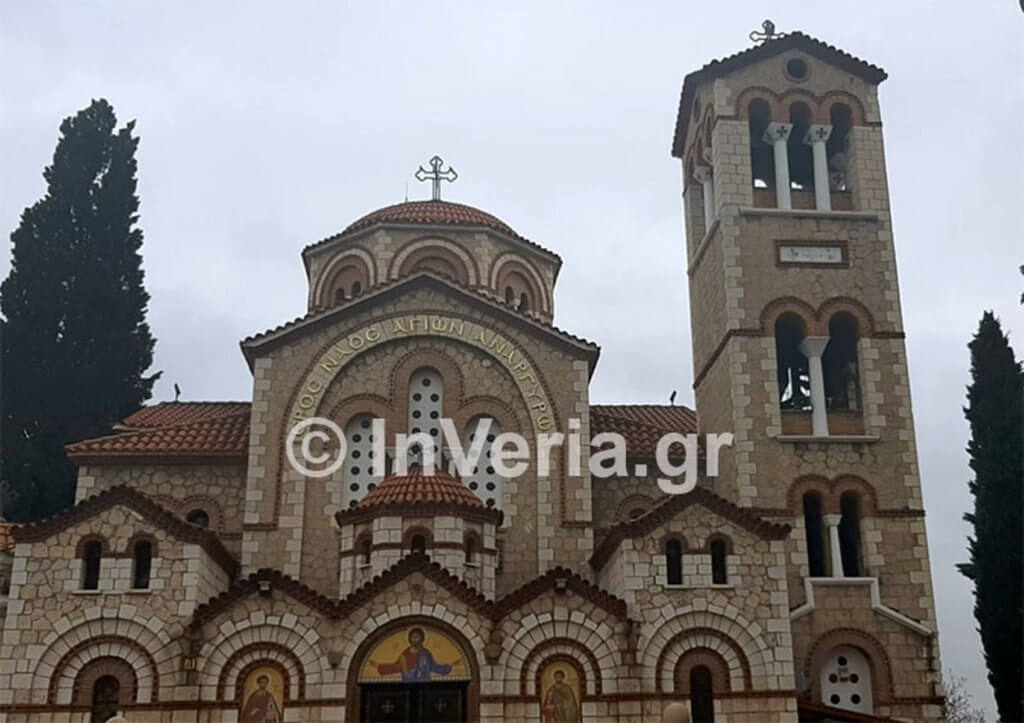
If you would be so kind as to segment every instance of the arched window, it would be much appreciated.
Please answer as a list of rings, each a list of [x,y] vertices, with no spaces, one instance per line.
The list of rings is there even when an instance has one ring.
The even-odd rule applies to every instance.
[[[839,536],[842,568],[844,577],[857,577],[862,574],[860,556],[860,503],[859,496],[854,492],[846,492],[840,496],[840,505],[841,517],[839,525]]]
[[[748,107],[752,180],[754,188],[771,189],[775,184],[774,155],[772,146],[765,142],[763,137],[771,120],[771,109],[768,103],[762,99],[754,99]]]
[[[850,646],[839,646],[831,650],[819,673],[819,681],[821,693],[821,702],[833,707],[865,714],[873,714],[873,699],[871,679],[871,669],[867,657],[857,648]]]
[[[800,346],[805,336],[805,327],[802,319],[794,313],[784,313],[775,321],[775,330],[777,373],[780,403],[782,409],[810,409],[810,388],[809,365],[806,357],[800,350]]]
[[[370,537],[366,536],[361,539],[358,546],[358,552],[361,565],[367,566],[371,564],[371,560],[372,542]]]
[[[828,164],[831,190],[836,191],[848,191],[849,136],[852,125],[852,113],[848,105],[838,103],[831,106],[830,113],[832,131],[826,145],[826,155]]]
[[[431,368],[422,368],[412,374],[409,382],[408,431],[410,435],[421,434],[427,435],[432,441],[435,465],[440,468],[442,462],[441,457],[443,437],[440,422],[443,412],[443,397],[444,389],[443,380],[439,372]],[[422,463],[423,459],[417,445],[413,443],[410,447],[410,463]]]
[[[133,551],[133,562],[132,585],[133,589],[148,589],[150,586],[150,581],[152,565],[152,543],[147,540],[140,540],[135,543]]]
[[[505,290],[505,301],[509,306],[513,306],[515,303],[515,291],[511,286],[507,286]]]
[[[97,679],[93,686],[90,719],[91,723],[105,723],[119,712],[120,704],[120,681],[115,677],[108,674]]]
[[[682,585],[682,558],[683,550],[682,543],[677,539],[672,539],[667,541],[665,547],[666,569],[666,580],[668,585]]]
[[[354,508],[366,494],[376,488],[384,475],[374,475],[375,460],[374,439],[372,424],[372,417],[368,414],[361,414],[350,419],[344,429],[347,456],[343,470],[342,493],[342,508]]]
[[[714,723],[714,701],[712,681],[712,675],[710,669],[703,665],[697,665],[692,668],[690,672],[691,715],[693,723]]]
[[[464,547],[465,563],[468,565],[473,565],[477,563],[477,551],[478,543],[475,535],[470,534],[465,536],[464,543]]]
[[[825,577],[824,535],[821,496],[815,492],[808,492],[803,497],[803,506],[809,573],[811,577]]]
[[[856,318],[847,312],[838,312],[829,320],[829,342],[822,356],[822,363],[826,398],[829,409],[840,410],[860,410],[859,376],[857,348],[858,344],[858,326]]]
[[[83,545],[82,552],[82,572],[81,589],[86,590],[99,590],[99,585],[102,554],[102,543],[97,540],[90,540]]]
[[[712,574],[712,584],[725,584],[728,582],[727,573],[727,546],[725,541],[720,539],[711,540],[710,547]]]
[[[334,304],[340,304],[345,301],[346,297],[344,288],[339,286],[335,291]]]
[[[439,256],[426,256],[416,261],[410,270],[411,272],[424,271],[429,271],[439,276],[447,278],[455,281],[459,281],[461,277],[453,262],[446,258]]]
[[[791,188],[799,190],[813,190],[814,179],[812,146],[803,142],[811,126],[811,112],[806,104],[798,102],[791,105],[789,111],[789,117],[792,128],[788,141],[787,155],[788,155]]]
[[[472,491],[489,507],[501,509],[503,505],[503,480],[492,464],[493,444],[501,430],[496,420],[487,416],[480,416],[473,419],[468,423],[464,437],[466,446],[467,461],[473,462],[471,473],[464,478],[465,485]],[[480,454],[474,461],[468,457],[478,440],[480,445]],[[490,426],[486,427],[489,420]]]
[[[352,285],[352,289],[351,293],[352,297],[354,297],[361,293],[362,289],[362,285],[360,281],[355,281]]]
[[[427,545],[425,536],[421,534],[414,534],[410,540],[410,552],[414,554],[426,554],[426,549]]]
[[[530,304],[528,295],[524,292],[520,295],[520,299],[518,307],[519,311],[530,311]]]
[[[641,517],[647,513],[646,509],[641,507],[637,507],[632,509],[628,513],[628,520],[632,521],[637,519]]]
[[[186,521],[189,523],[205,529],[208,529],[210,525],[210,517],[207,512],[201,509],[194,509],[186,514]]]

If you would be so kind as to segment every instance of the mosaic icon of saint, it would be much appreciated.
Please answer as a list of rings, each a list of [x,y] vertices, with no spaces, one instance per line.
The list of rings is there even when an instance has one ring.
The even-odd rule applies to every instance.
[[[431,652],[424,645],[425,635],[423,629],[415,626],[409,631],[408,636],[409,647],[405,649],[394,663],[381,663],[371,660],[370,665],[374,666],[380,675],[400,673],[403,681],[418,682],[431,681],[434,674],[444,676],[449,674],[459,659],[447,664],[436,662]]]
[[[257,689],[251,693],[243,708],[240,718],[240,723],[282,723],[282,713],[268,687],[270,680],[267,675],[260,675],[257,679]]]
[[[581,713],[576,696],[571,687],[565,683],[565,672],[557,669],[554,673],[554,682],[546,694],[542,709],[546,723],[580,723]]]

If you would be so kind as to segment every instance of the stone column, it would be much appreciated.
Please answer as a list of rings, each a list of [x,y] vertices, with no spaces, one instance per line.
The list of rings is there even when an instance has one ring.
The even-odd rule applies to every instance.
[[[712,172],[710,166],[696,166],[694,177],[702,186],[704,212],[705,234],[709,231],[716,214],[715,207],[714,190]]]
[[[769,124],[762,139],[773,146],[777,203],[777,209],[791,209],[791,194],[787,144],[792,128],[792,123],[780,123],[774,122]]]
[[[799,350],[807,357],[809,364],[809,370],[812,413],[812,434],[817,437],[825,437],[829,436],[822,364],[821,357],[829,341],[829,337],[807,337],[800,343]]]
[[[837,514],[824,515],[824,520],[828,528],[829,533],[831,562],[831,577],[836,578],[844,578],[839,533],[839,525],[843,515]]]
[[[832,125],[811,125],[802,142],[812,146],[814,183],[816,210],[831,211],[830,190],[830,183],[826,150],[826,144],[832,131]]]

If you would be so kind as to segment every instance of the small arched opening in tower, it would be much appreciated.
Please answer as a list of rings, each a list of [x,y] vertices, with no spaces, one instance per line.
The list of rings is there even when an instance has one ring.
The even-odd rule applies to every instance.
[[[828,164],[831,191],[838,191],[842,192],[850,190],[848,183],[848,169],[850,134],[852,127],[852,112],[849,106],[843,103],[836,103],[830,107],[830,119],[832,127],[832,132],[826,144],[826,153]]]
[[[690,670],[690,680],[691,712],[693,723],[714,723],[714,697],[711,671],[707,666],[697,665]]]
[[[816,492],[809,492],[803,495],[803,508],[809,572],[809,577],[825,577],[824,523],[822,512],[822,496]]]
[[[839,526],[839,537],[843,577],[858,577],[862,575],[862,568],[860,552],[860,499],[856,492],[846,492],[840,496],[840,508],[841,516]]]
[[[791,189],[798,191],[813,191],[814,187],[813,152],[811,146],[804,142],[811,125],[811,110],[805,103],[797,102],[791,105],[789,109],[789,121],[793,125],[788,141],[787,153],[789,166]],[[807,197],[805,204],[808,208],[813,207],[813,198]]]
[[[858,365],[858,326],[856,318],[847,312],[837,312],[829,321],[829,342],[822,356],[822,363],[827,404],[830,410],[845,411],[860,410],[859,370]]]
[[[800,350],[800,346],[806,334],[804,322],[799,316],[793,313],[786,313],[779,316],[775,323],[775,332],[778,390],[781,409],[805,410],[810,408],[810,388],[809,365],[806,357]]]
[[[665,545],[666,579],[667,585],[682,585],[683,551],[683,546],[680,540],[676,539],[669,539]]]
[[[766,189],[773,188],[775,176],[773,147],[764,140],[764,135],[771,121],[771,109],[766,100],[756,98],[749,103],[748,110],[748,116],[751,159],[751,171],[753,187],[757,189]]]

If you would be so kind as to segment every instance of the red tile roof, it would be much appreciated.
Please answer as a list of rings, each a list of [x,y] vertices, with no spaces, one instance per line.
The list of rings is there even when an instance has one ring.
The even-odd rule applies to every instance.
[[[383,505],[406,504],[454,504],[474,508],[485,508],[483,502],[461,482],[446,472],[439,469],[432,475],[424,475],[421,466],[411,466],[406,475],[398,475],[387,478],[365,496],[358,505],[357,510]]]
[[[706,82],[757,62],[765,60],[791,49],[798,49],[848,72],[872,84],[879,84],[888,76],[883,69],[854,56],[836,47],[798,31],[794,31],[721,59],[711,61],[698,70],[690,73],[684,78],[672,150],[673,157],[682,158],[696,88]]]
[[[249,427],[249,405],[234,403],[238,408],[220,415],[210,416],[207,403],[200,403],[194,412],[199,421],[165,426],[154,426],[74,443],[66,447],[69,458],[80,463],[96,458],[107,460],[119,458],[217,458],[244,459],[248,453]],[[133,416],[152,422],[160,418],[160,409],[167,405],[159,405],[154,408],[145,408]],[[178,403],[170,417],[189,418],[189,410],[181,409],[183,403]],[[158,410],[148,415],[142,414],[149,409]]]
[[[590,429],[592,437],[601,433],[618,433],[625,438],[629,457],[643,459],[654,458],[659,440],[668,432],[692,433],[697,431],[696,414],[687,407],[662,405],[592,405],[590,409]]]
[[[119,428],[131,430],[108,436],[79,442],[68,446],[69,457],[80,462],[92,458],[194,457],[245,458],[248,453],[249,402],[172,402],[144,407],[124,420]],[[691,433],[697,430],[696,412],[684,406],[654,405],[591,405],[591,433],[618,432],[626,438],[630,457],[645,458],[654,456],[658,439],[667,432]],[[445,475],[449,479],[442,483],[429,482],[423,490],[416,489],[413,495],[436,494],[435,488],[450,496],[452,482],[458,486],[458,497],[479,507],[479,500],[458,481]],[[385,495],[397,495],[400,484],[404,494],[413,488],[413,482],[400,478],[386,486],[384,482],[363,500],[383,500]],[[429,500],[451,502],[456,499]]]
[[[381,224],[483,227],[498,231],[530,246],[562,263],[558,255],[518,234],[505,222],[491,214],[469,205],[439,200],[428,201],[409,201],[381,208],[363,216],[345,228],[342,232],[307,246],[302,253],[305,253],[337,239]]]
[[[165,402],[143,407],[123,420],[117,427],[131,430],[182,425],[214,418],[235,415],[242,413],[248,414],[250,406],[249,402],[216,401],[200,401],[196,402]]]

